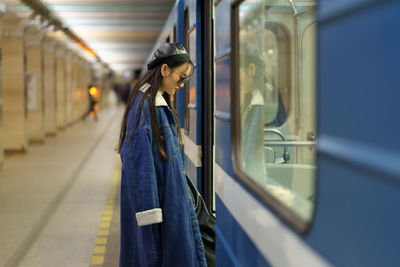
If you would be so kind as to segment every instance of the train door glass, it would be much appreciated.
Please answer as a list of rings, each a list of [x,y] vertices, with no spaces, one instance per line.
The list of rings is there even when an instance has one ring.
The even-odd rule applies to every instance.
[[[250,184],[263,194],[269,205],[284,217],[296,226],[298,221],[303,225],[308,225],[312,218],[314,209],[316,166],[315,155],[315,76],[316,47],[315,42],[316,33],[315,20],[315,0],[249,0],[241,2],[238,8],[236,54],[238,64],[237,97],[238,112],[236,141],[238,145],[236,151],[239,172],[251,180]],[[288,214],[287,210],[291,215],[285,217],[283,213]]]

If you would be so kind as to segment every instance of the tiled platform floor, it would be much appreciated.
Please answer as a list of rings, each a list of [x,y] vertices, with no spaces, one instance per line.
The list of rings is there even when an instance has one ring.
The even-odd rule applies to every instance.
[[[120,124],[123,112],[122,108],[110,108],[100,113],[98,123],[91,120],[81,121],[52,137],[47,138],[44,144],[38,144],[30,145],[26,153],[7,155],[0,173],[0,266],[47,267],[61,266],[66,267],[72,267],[89,266],[91,261],[100,224],[110,190],[118,156],[114,149],[118,141]],[[105,256],[104,266],[117,266],[119,250],[119,193],[113,195],[115,202]]]

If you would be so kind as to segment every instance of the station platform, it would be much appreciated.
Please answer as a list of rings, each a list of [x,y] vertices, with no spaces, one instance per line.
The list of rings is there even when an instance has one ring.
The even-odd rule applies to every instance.
[[[32,144],[26,153],[6,154],[0,176],[0,266],[43,267],[61,266],[65,267],[96,266],[118,266],[119,248],[119,191],[121,166],[119,156],[115,150],[118,142],[120,125],[123,114],[123,107],[113,107],[100,112],[98,122],[93,121],[89,118],[57,133],[56,137],[47,137],[44,144]]]

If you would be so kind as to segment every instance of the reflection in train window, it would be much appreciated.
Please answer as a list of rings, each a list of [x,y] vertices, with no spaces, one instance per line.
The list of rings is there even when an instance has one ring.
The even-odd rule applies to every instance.
[[[315,20],[315,1],[263,0],[249,0],[242,2],[239,6],[238,60],[239,64],[238,103],[240,107],[240,119],[237,123],[240,128],[240,154],[240,169],[267,194],[280,201],[282,207],[291,210],[295,217],[306,223],[310,222],[314,211],[316,166],[315,157],[315,135],[316,131],[315,120],[315,37],[316,33]]]

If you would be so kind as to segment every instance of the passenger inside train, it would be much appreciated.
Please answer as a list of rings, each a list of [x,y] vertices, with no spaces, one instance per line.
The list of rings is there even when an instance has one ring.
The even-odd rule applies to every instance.
[[[264,187],[266,183],[266,175],[264,153],[263,145],[264,141],[264,135],[263,131],[264,125],[264,76],[263,72],[264,64],[257,50],[249,45],[242,45],[240,53],[240,102],[242,131],[241,133],[242,147],[241,152],[243,169],[247,173],[258,183]]]

